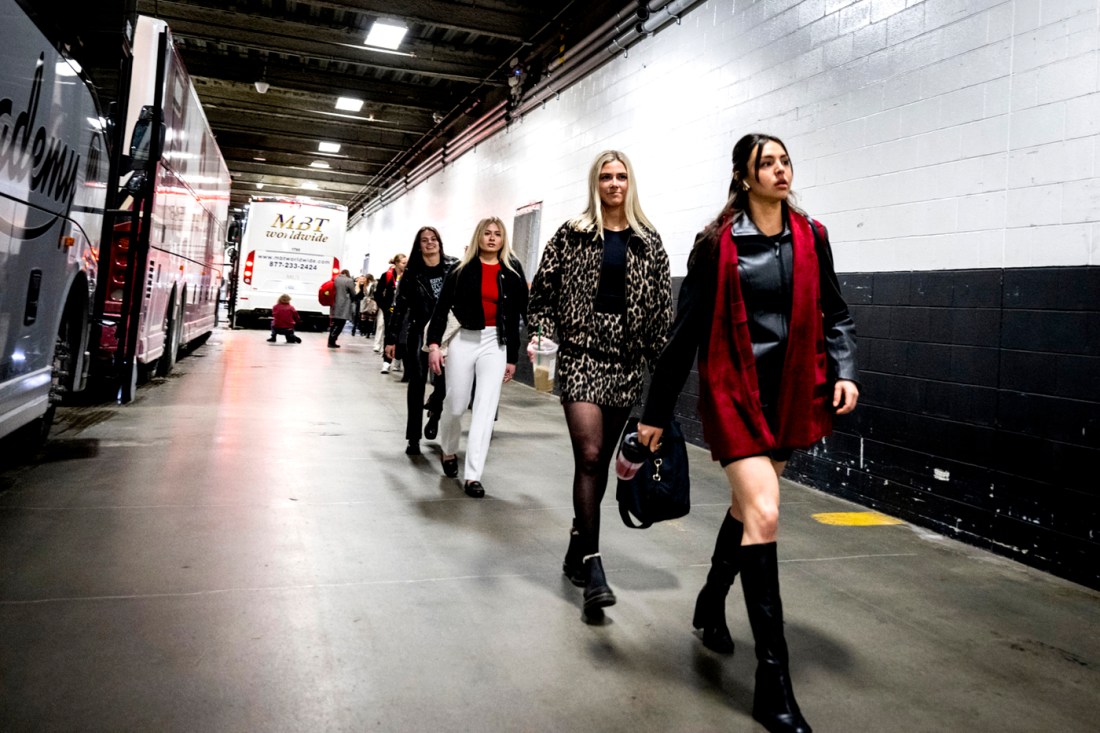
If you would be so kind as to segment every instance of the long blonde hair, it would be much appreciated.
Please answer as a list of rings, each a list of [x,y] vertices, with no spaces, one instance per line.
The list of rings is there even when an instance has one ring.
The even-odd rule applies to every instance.
[[[570,222],[576,228],[583,231],[591,231],[595,229],[599,238],[603,239],[602,203],[599,193],[599,177],[603,167],[607,163],[617,161],[622,163],[627,171],[628,185],[624,203],[625,215],[630,227],[639,234],[643,226],[651,230],[655,228],[642,211],[637,192],[637,182],[632,165],[624,153],[614,150],[608,150],[599,154],[592,165],[588,176],[589,198],[586,210]]]
[[[499,217],[492,216],[483,219],[477,224],[470,243],[466,248],[456,268],[458,270],[464,267],[479,255],[481,238],[487,228],[491,224],[496,224],[500,229],[502,236],[502,246],[498,255],[500,264],[510,270],[515,271],[511,262],[513,258],[511,246],[505,224]]]

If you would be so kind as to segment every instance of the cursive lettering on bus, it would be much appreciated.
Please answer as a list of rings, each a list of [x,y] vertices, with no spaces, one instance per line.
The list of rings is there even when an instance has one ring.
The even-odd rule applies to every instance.
[[[25,109],[16,116],[14,112],[14,100],[7,98],[0,99],[0,170],[6,170],[12,180],[29,182],[30,189],[46,195],[67,207],[71,206],[75,193],[80,160],[80,155],[73,151],[59,138],[49,136],[45,126],[36,127],[43,80],[45,53],[39,56],[28,103]]]
[[[296,220],[294,215],[286,216],[280,212],[276,217],[271,226],[274,228],[287,229],[291,229],[299,231],[305,231],[312,230],[319,233],[327,222],[331,221],[331,218],[311,217],[303,217],[299,220]]]

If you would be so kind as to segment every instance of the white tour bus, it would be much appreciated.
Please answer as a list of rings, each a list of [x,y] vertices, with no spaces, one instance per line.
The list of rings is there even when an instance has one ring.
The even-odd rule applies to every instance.
[[[28,435],[41,436],[48,432],[54,406],[66,392],[83,389],[88,368],[87,349],[106,199],[108,163],[103,120],[92,92],[79,73],[79,67],[61,54],[14,0],[0,0],[0,259],[0,438],[24,427]]]
[[[250,201],[238,259],[234,324],[243,327],[270,324],[272,306],[281,294],[289,294],[304,323],[318,330],[328,329],[329,310],[319,304],[318,288],[342,269],[347,221],[347,207],[340,205],[310,200],[281,197],[253,197]]]
[[[122,187],[138,194],[140,214],[136,233],[129,217],[115,225],[110,255],[104,264],[108,285],[103,295],[98,337],[99,357],[104,362],[118,361],[122,350],[128,355],[127,374],[117,374],[125,388],[137,382],[139,371],[166,374],[172,368],[182,347],[204,340],[215,328],[219,291],[222,285],[231,178],[187,71],[163,21],[139,15],[134,34],[132,65],[123,149],[151,157],[143,170],[122,172]],[[132,195],[119,208],[132,210],[135,201]],[[153,127],[158,119],[163,126],[159,138]],[[138,303],[127,302],[127,288],[132,296],[140,299]],[[123,343],[131,333],[136,335],[134,344]],[[149,121],[145,127],[136,124],[142,119]],[[135,254],[142,262],[129,261]]]

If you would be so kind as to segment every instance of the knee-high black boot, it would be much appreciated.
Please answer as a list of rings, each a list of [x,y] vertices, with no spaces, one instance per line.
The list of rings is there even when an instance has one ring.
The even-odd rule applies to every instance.
[[[772,733],[811,733],[811,728],[802,715],[795,699],[790,679],[788,653],[783,627],[782,603],[780,599],[776,543],[742,546],[740,551],[742,583],[747,610],[756,648],[757,666],[752,717]]]
[[[733,654],[734,644],[726,622],[724,612],[726,598],[740,568],[740,551],[744,525],[727,511],[716,541],[711,567],[704,586],[698,595],[693,617],[693,627],[702,631],[702,640],[705,647],[722,654]]]

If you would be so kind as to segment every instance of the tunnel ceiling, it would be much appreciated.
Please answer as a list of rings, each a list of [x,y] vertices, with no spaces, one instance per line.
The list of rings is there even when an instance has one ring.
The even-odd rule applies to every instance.
[[[137,0],[137,11],[167,21],[197,90],[233,178],[232,206],[242,206],[251,195],[272,195],[303,194],[348,205],[352,215],[448,141],[463,132],[491,106],[508,99],[508,81],[517,61],[525,70],[525,83],[535,82],[546,67],[594,29],[630,9],[622,0],[460,0]],[[409,29],[395,53],[372,49],[363,43],[375,20],[396,21]],[[365,103],[359,112],[336,110],[337,97],[359,98]],[[321,154],[317,148],[321,141],[340,144],[339,153]],[[266,94],[257,90],[257,81],[266,82]]]

